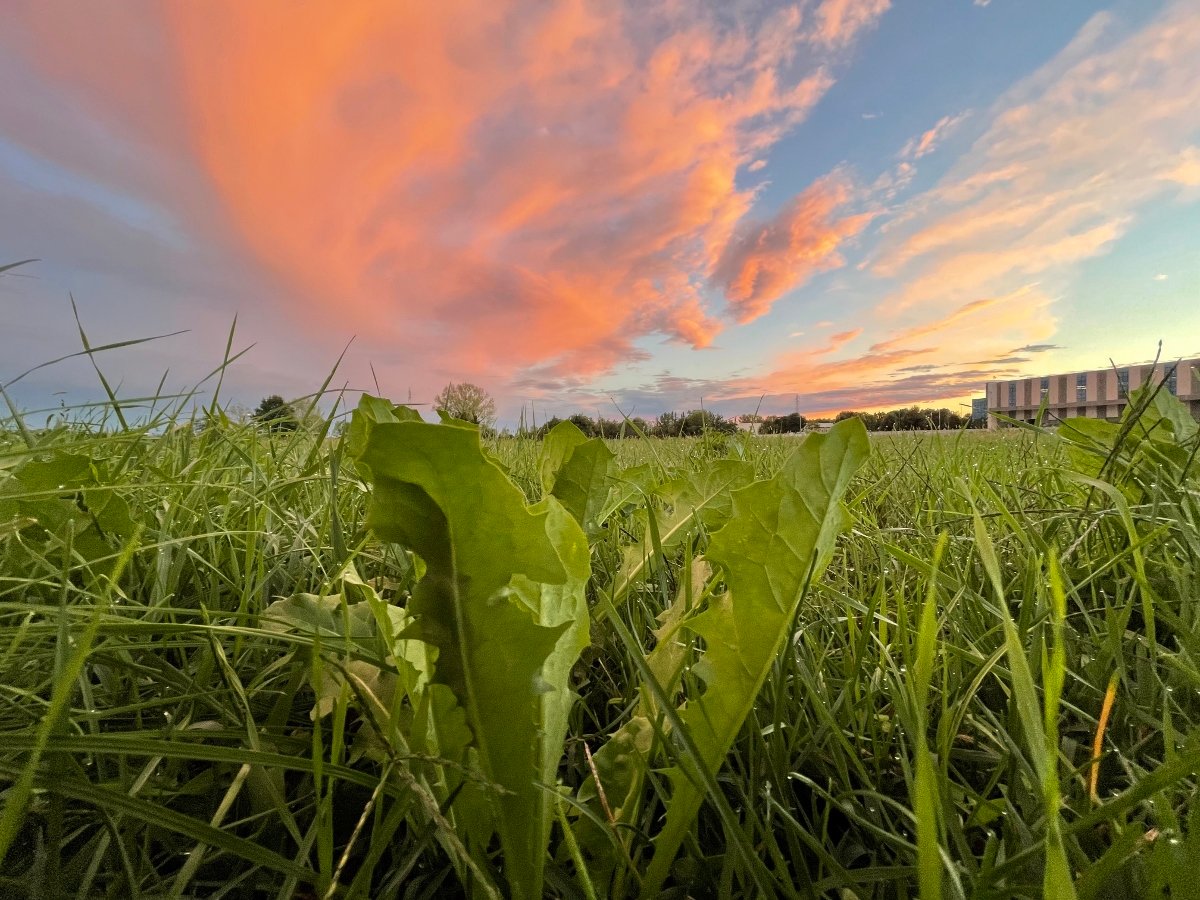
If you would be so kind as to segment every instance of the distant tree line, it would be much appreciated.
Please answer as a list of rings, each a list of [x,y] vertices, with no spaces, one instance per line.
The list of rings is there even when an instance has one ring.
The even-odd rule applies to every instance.
[[[562,421],[570,421],[588,437],[620,438],[624,437],[633,438],[642,435],[657,437],[699,436],[707,433],[734,434],[739,430],[735,422],[709,410],[697,409],[682,413],[668,412],[661,415],[652,423],[641,417],[622,419],[593,418],[583,414],[575,414],[566,418],[552,417],[536,429],[535,435],[541,438]]]
[[[566,418],[552,417],[535,429],[522,429],[517,433],[541,438],[562,421],[569,421],[589,437],[615,439],[645,435],[659,438],[700,436],[707,434],[736,434],[739,422],[756,425],[758,434],[786,434],[803,432],[808,425],[829,420],[809,420],[798,412],[775,416],[748,414],[732,420],[710,410],[694,409],[684,412],[667,411],[651,422],[641,417],[610,419],[577,413]],[[983,423],[945,408],[922,408],[915,406],[880,412],[842,411],[833,421],[858,417],[870,431],[903,431],[956,430],[969,427],[983,427]],[[495,404],[491,397],[477,385],[451,383],[435,399],[435,407],[461,420],[478,424],[485,433],[494,434]],[[249,417],[258,426],[274,432],[294,431],[304,423],[291,404],[277,394],[263,398]]]
[[[968,427],[981,427],[983,423],[972,422],[970,416],[956,413],[946,408],[921,408],[915,406],[880,412],[867,412],[843,411],[836,416],[835,421],[856,417],[861,419],[869,431],[914,431],[937,430],[956,430]]]
[[[807,424],[806,418],[798,413],[791,413],[780,416],[768,416],[761,419],[758,429],[758,434],[779,434],[798,433],[804,431]]]

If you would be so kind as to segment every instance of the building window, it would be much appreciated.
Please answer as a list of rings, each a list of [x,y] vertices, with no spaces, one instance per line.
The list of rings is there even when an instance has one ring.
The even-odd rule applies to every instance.
[[[1107,372],[1102,370],[1097,373],[1097,393],[1096,400],[1101,401],[1108,399],[1106,395],[1107,389]]]
[[[1042,402],[1048,397],[1049,389],[1049,377],[1044,377],[1040,379],[1040,398]]]
[[[1008,385],[1008,408],[1015,408],[1017,404],[1017,382],[1010,382]]]
[[[1169,372],[1166,382],[1166,386],[1169,393],[1173,396],[1177,396],[1177,367],[1173,367]]]
[[[1083,403],[1087,401],[1087,377],[1086,373],[1081,373],[1076,376],[1076,403]]]
[[[1117,371],[1118,400],[1128,396],[1129,384],[1129,369],[1125,368]]]

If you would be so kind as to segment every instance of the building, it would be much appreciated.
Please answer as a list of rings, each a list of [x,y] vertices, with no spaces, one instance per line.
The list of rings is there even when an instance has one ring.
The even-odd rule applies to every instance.
[[[1080,372],[987,383],[986,402],[989,411],[1022,422],[1034,423],[1044,399],[1046,406],[1046,423],[1052,424],[1063,419],[1082,416],[1114,420],[1120,417],[1125,408],[1129,391],[1151,382],[1166,380],[1165,389],[1187,404],[1193,416],[1200,422],[1200,357],[1175,362],[1170,361]],[[1005,424],[992,415],[987,426],[993,429]]]
[[[985,421],[988,417],[988,397],[973,398],[971,402],[971,419],[972,423],[977,423]]]

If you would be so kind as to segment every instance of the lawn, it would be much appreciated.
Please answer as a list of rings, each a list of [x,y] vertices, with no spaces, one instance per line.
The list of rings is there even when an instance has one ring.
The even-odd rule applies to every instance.
[[[110,413],[41,427],[12,415],[0,429],[0,897],[721,897],[945,898],[1194,896],[1200,847],[1200,587],[1200,435],[1171,397],[1145,390],[1121,424],[1082,422],[1051,429],[868,436],[853,419],[826,435],[589,441],[565,423],[543,440],[480,437],[472,426],[421,423],[405,408],[367,397],[340,435],[333,419],[288,433],[172,411],[120,422]]]

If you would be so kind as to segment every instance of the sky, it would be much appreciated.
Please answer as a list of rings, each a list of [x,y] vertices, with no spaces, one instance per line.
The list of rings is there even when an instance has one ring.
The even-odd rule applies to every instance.
[[[252,407],[264,395],[307,396],[335,369],[331,386],[426,404],[446,382],[474,381],[495,395],[502,422],[582,412],[609,417],[705,407],[728,415],[965,404],[987,381],[1140,361],[1200,355],[1200,3],[1010,0],[806,0],[796,3],[749,0],[495,0],[298,2],[281,0],[83,4],[68,0],[9,0],[0,46],[0,263],[38,260],[0,275],[0,384],[27,411],[98,398],[102,388],[86,359],[21,372],[80,348],[71,299],[92,345],[186,332],[100,354],[96,361],[125,398],[190,388],[221,364],[236,317],[232,351],[251,347],[225,374],[221,399]]]

